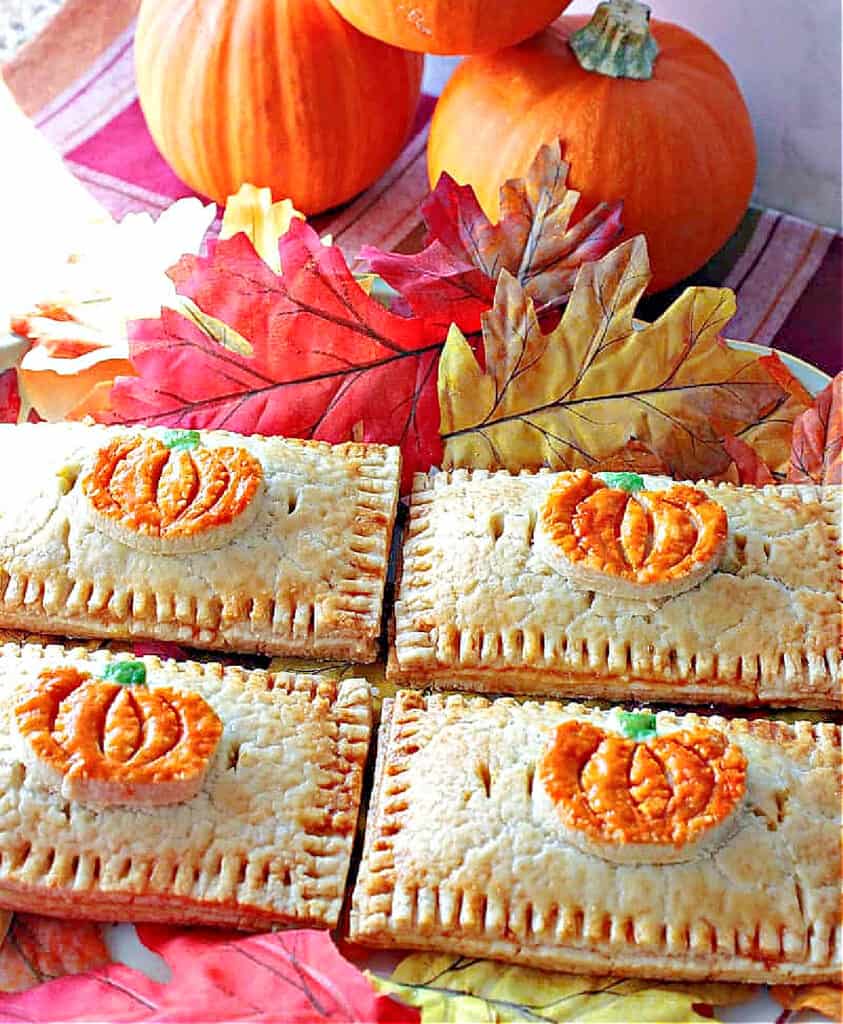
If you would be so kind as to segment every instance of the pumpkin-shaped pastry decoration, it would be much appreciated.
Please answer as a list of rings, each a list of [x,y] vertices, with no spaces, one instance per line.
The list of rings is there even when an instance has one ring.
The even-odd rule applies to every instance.
[[[416,0],[412,3],[397,3],[393,0],[330,0],[341,15],[362,32],[388,43],[408,50],[434,54],[468,54],[489,52],[512,45],[545,28],[569,5],[569,0],[497,0],[492,7],[483,0],[459,0],[443,3],[438,0]]]
[[[747,759],[741,749],[716,730],[701,727],[658,734],[655,715],[619,712],[616,719],[620,732],[609,731],[588,721],[568,720],[558,726],[553,739],[538,766],[538,775],[558,817],[565,840],[585,851],[616,862],[666,863],[690,859],[723,839],[732,827],[746,790]]]
[[[31,691],[15,707],[16,722],[30,764],[46,783],[58,787],[66,799],[100,805],[158,806],[192,799],[201,787],[222,733],[222,724],[213,710],[199,694],[165,686],[147,687],[144,663],[118,660],[107,667],[101,679],[70,665],[44,669]]]
[[[730,69],[709,45],[679,25],[649,20],[649,9],[634,0],[613,0],[599,5],[593,18],[564,15],[544,31],[511,48],[468,58],[455,70],[438,101],[430,128],[427,165],[432,185],[445,170],[459,183],[471,185],[489,218],[498,219],[500,185],[525,175],[541,145],[559,140],[570,169],[568,186],[580,192],[583,210],[603,201],[623,200],[624,239],[645,234],[653,275],[649,288],[656,292],[687,277],[719,250],[735,230],[747,208],[756,178],[756,147],[749,113]]]
[[[249,526],[257,513],[263,485],[262,463],[244,448],[202,446],[198,431],[167,431],[163,437],[130,435],[117,437],[96,453],[92,465],[82,478],[81,488],[97,528],[128,546],[147,551],[168,554],[204,550],[226,543]]]
[[[723,555],[729,523],[724,508],[698,488],[678,483],[665,489],[646,490],[642,476],[630,473],[608,473],[596,476],[585,470],[560,473],[547,495],[538,515],[534,546],[543,560],[575,585],[612,596],[645,600],[653,600],[675,595],[697,585],[714,571]]]
[[[376,181],[398,155],[410,132],[420,95],[423,58],[363,34],[341,17],[326,0],[142,0],[134,41],[138,96],[153,139],[173,170],[192,188],[222,204],[246,182],[271,189],[276,199],[288,198],[305,214],[317,213],[346,201]]]

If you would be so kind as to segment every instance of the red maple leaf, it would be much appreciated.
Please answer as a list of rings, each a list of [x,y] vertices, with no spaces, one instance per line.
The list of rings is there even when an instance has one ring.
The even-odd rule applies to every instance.
[[[246,434],[257,433],[343,441],[349,438],[400,445],[404,455],[404,479],[440,460],[436,366],[444,337],[436,324],[426,319],[397,316],[367,295],[353,277],[339,248],[323,246],[314,229],[296,219],[278,244],[284,276],[277,275],[262,261],[244,234],[216,243],[207,257],[186,256],[169,272],[179,292],[197,304],[199,315],[163,310],[160,318],[130,324],[131,358],[139,377],[119,378],[111,391],[110,408],[98,416],[106,422],[150,423],[197,428],[226,428]]]
[[[200,929],[189,930],[143,925],[137,929],[142,942],[165,959],[173,976],[165,986],[122,964],[114,964],[73,977],[65,977],[13,996],[0,996],[0,1021],[67,1022],[99,1020],[119,1024],[124,1022],[261,1021],[277,1024],[323,1021],[389,1021],[398,1024],[418,1024],[418,1011],[375,993],[363,975],[340,955],[327,932],[307,930],[248,936]]]
[[[17,423],[21,407],[16,372],[13,368],[0,373],[0,422],[7,423]]]
[[[377,274],[401,294],[415,314],[436,320],[445,330],[454,321],[465,334],[480,331],[480,315],[492,306],[497,278],[503,268],[513,275],[534,301],[539,315],[560,307],[570,295],[578,268],[585,262],[601,259],[612,247],[621,231],[621,202],[599,204],[573,226],[569,226],[580,194],[566,187],[568,165],[562,160],[559,142],[541,147],[525,178],[508,180],[500,190],[500,221],[493,225],[480,206],[471,186],[460,186],[445,172],[421,208],[428,230],[427,246],[418,253],[408,255],[384,253],[373,247],[362,247],[361,256]]]

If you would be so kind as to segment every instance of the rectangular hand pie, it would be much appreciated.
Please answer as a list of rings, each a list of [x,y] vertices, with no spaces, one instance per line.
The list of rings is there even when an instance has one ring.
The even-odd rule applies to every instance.
[[[692,486],[627,474],[554,473],[522,474],[455,471],[416,478],[403,550],[403,568],[397,595],[388,675],[397,682],[494,692],[526,693],[667,701],[841,707],[841,630],[840,521],[843,490],[838,486],[742,487],[702,483]]]
[[[397,500],[401,457],[397,448],[353,443],[342,445],[211,432],[43,424],[0,428],[0,626],[80,636],[142,637],[176,641],[199,647],[369,660],[375,659],[390,541]]]
[[[596,711],[580,706],[401,691],[384,705],[373,795],[351,915],[351,939],[369,946],[428,949],[518,962],[540,968],[628,976],[770,982],[838,980],[841,971],[840,862],[840,728],[835,725],[736,720],[661,712]]]
[[[0,649],[0,905],[16,910],[103,920],[156,921],[256,928],[295,924],[334,927],[341,908],[356,825],[371,725],[368,684],[361,680],[333,681],[306,676],[162,661],[152,656],[135,661],[106,653],[7,644]]]

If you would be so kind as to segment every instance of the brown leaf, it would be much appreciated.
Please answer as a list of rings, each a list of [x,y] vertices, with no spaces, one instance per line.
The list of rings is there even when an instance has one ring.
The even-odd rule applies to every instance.
[[[839,985],[822,984],[802,986],[775,986],[770,989],[770,995],[786,1009],[797,1011],[808,1009],[814,1010],[835,1021],[843,1020],[843,988]]]
[[[541,147],[524,177],[507,181],[500,189],[500,217],[497,224],[490,223],[470,186],[460,186],[445,172],[421,208],[429,232],[427,247],[414,254],[383,253],[372,247],[362,247],[361,256],[373,270],[400,293],[416,315],[438,320],[446,331],[452,322],[468,333],[479,331],[481,314],[491,306],[497,277],[504,268],[517,279],[541,312],[561,307],[570,293],[579,267],[606,254],[621,232],[621,202],[600,203],[570,227],[581,194],[566,185],[569,166],[562,158],[559,141]]]
[[[799,416],[794,424],[788,481],[802,483],[843,484],[843,372],[840,372],[817,397],[812,406]]]
[[[740,438],[728,435],[723,440],[723,446],[734,462],[737,472],[739,483],[760,486],[771,483],[775,483],[775,479],[769,468],[752,447]]]
[[[738,435],[782,405],[786,395],[755,354],[730,349],[719,337],[736,309],[731,290],[699,287],[686,290],[658,321],[640,330],[633,329],[634,310],[651,276],[643,237],[624,243],[598,262],[584,265],[558,327],[543,335],[532,302],[511,274],[500,274],[494,306],[483,318],[485,369],[481,368],[461,333],[452,327],[440,362],[439,394],[446,466],[520,469],[593,467],[634,439],[649,448],[676,477],[695,479],[723,472],[731,461],[720,440],[728,434]]]
[[[7,992],[23,991],[45,981],[65,975],[81,973],[108,963],[111,959],[102,937],[100,926],[94,923],[50,918],[33,914],[19,913],[14,915],[8,932],[0,950],[0,991]]]

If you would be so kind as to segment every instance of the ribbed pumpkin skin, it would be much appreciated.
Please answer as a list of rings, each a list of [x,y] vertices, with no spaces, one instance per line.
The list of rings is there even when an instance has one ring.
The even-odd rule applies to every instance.
[[[560,137],[565,158],[571,165],[569,183],[584,194],[578,210],[585,211],[601,200],[623,199],[624,237],[645,233],[654,276],[649,290],[658,291],[686,277],[707,261],[733,233],[748,205],[755,178],[756,148],[749,115],[731,71],[709,46],[679,26],[653,21],[650,26],[660,48],[652,80],[615,79],[582,69],[565,40],[589,19],[565,16],[547,30],[524,43],[492,55],[471,57],[457,68],[434,111],[428,148],[428,167],[431,184],[446,170],[461,184],[471,183],[485,212],[495,219],[498,214],[498,188],[506,179],[524,175],[540,145]]]
[[[419,97],[423,58],[368,38],[343,20],[325,0],[143,0],[135,38],[136,72],[141,105],[154,140],[176,174],[197,191],[221,203],[244,182],[270,187],[275,198],[289,197],[305,213],[317,213],[349,199],[376,180],[397,156],[410,130]]]
[[[331,0],[335,8],[352,24],[363,32],[387,43],[415,51],[434,54],[465,54],[484,53],[513,45],[546,27],[567,7],[571,0],[497,0],[492,5],[486,0]]]

